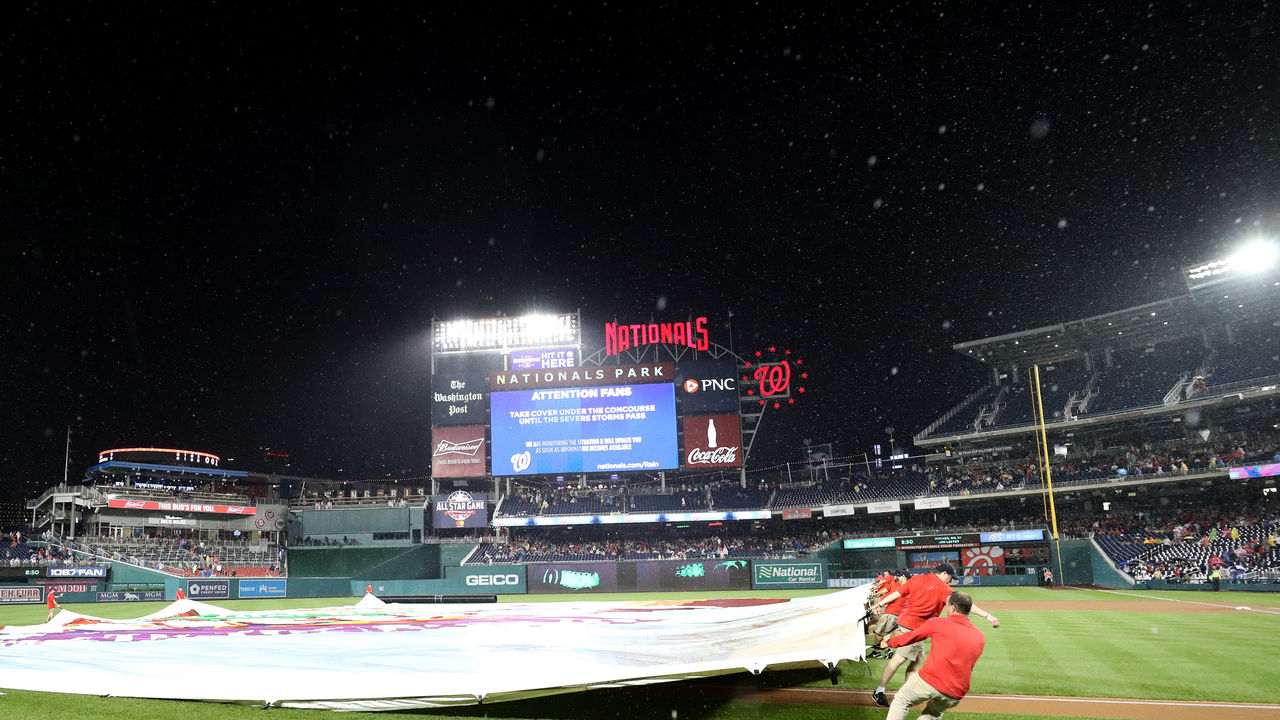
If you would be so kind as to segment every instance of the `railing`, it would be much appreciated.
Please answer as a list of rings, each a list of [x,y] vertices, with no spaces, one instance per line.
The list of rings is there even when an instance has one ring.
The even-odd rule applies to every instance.
[[[914,436],[914,440],[918,441],[926,437],[943,424],[951,419],[962,410],[966,408],[979,397],[990,390],[990,386],[984,386],[970,394],[919,433]]]
[[[1193,381],[1189,372],[1184,371],[1179,378],[1164,396],[1162,405],[1169,406],[1177,404],[1187,397],[1185,392],[1188,387],[1192,385]]]

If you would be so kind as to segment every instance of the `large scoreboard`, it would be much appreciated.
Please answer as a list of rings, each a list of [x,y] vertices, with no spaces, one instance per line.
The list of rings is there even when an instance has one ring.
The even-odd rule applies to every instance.
[[[673,366],[667,362],[642,365],[583,368],[571,371],[517,372],[495,373],[491,379],[490,408],[493,475],[522,475],[675,469],[679,464]]]
[[[731,356],[673,355],[669,361],[644,362],[633,356],[632,364],[608,364],[608,357],[628,348],[668,342],[702,352],[710,350],[705,331],[706,319],[672,324],[617,325],[607,334],[616,344],[601,365],[583,365],[579,317],[574,315],[434,323],[433,327],[432,400],[432,474],[436,479],[659,471],[677,469],[726,469],[744,466],[746,431],[741,422],[738,360]]]

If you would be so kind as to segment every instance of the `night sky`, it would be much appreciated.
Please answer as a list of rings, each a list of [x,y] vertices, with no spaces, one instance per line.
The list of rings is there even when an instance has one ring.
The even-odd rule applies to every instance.
[[[905,439],[986,380],[982,367],[949,350],[953,343],[1090,315],[1184,293],[1177,269],[1280,226],[1280,26],[1275,7],[1251,3],[934,4],[842,3],[823,11],[680,3],[628,10],[615,3],[386,12],[298,3],[274,9],[164,3],[21,5],[0,10],[0,211],[4,410],[0,430],[0,495],[25,498],[61,479],[66,426],[71,425],[73,479],[105,448],[148,443],[216,452],[235,469],[259,469],[264,446],[292,453],[297,471],[325,477],[422,476],[429,470],[429,320],[582,309],[590,348],[602,343],[601,323],[712,317],[712,342],[730,344],[725,321],[732,310],[734,348],[792,347],[813,373],[803,402],[767,417],[751,466],[800,457],[800,437],[835,443],[838,455],[864,451],[891,423]]]

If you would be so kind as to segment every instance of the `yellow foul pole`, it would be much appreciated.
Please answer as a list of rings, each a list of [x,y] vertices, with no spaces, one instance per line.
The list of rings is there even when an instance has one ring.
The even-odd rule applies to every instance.
[[[1056,517],[1056,510],[1052,485],[1052,477],[1043,408],[1043,404],[1038,365],[1034,365],[1032,370],[1034,377],[1032,388],[1035,406],[1039,419],[1037,428],[1043,461],[1043,477],[1047,490],[1053,540],[1058,551],[1058,563],[1059,567],[1058,580],[1059,584],[1065,584],[1062,563],[1060,541]]]
[[[1031,400],[1034,426],[1037,430],[1034,432],[1037,462],[1040,467],[1041,478],[1043,478],[1047,466],[1045,462],[1046,454],[1042,452],[1039,430],[1042,420],[1033,394]],[[1044,485],[1042,480],[1042,493],[1041,491],[1043,517],[1048,519],[1050,515],[1048,504],[1048,496],[1044,489]],[[1035,385],[1034,371],[1029,368],[1028,373],[1029,384]]]

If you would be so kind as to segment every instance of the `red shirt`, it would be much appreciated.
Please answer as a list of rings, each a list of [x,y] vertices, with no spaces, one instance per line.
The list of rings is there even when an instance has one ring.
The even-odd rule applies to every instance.
[[[57,606],[56,601],[56,597],[54,592],[49,592],[47,596],[47,608],[52,609]]]
[[[887,614],[899,615],[906,604],[906,596],[902,594],[899,598],[893,601],[883,611]],[[886,595],[890,594],[896,591],[901,592],[905,585],[897,583],[895,580],[890,579],[886,586],[887,590]]]
[[[963,698],[969,690],[972,670],[984,650],[985,640],[983,633],[976,628],[965,615],[953,614],[943,618],[933,618],[917,629],[889,639],[886,643],[892,647],[899,647],[931,637],[931,651],[919,672],[920,678],[937,690],[954,698]]]
[[[950,586],[933,573],[914,576],[901,586],[900,591],[907,601],[898,618],[898,624],[907,629],[918,629],[928,620],[937,617],[944,608],[952,591]]]

